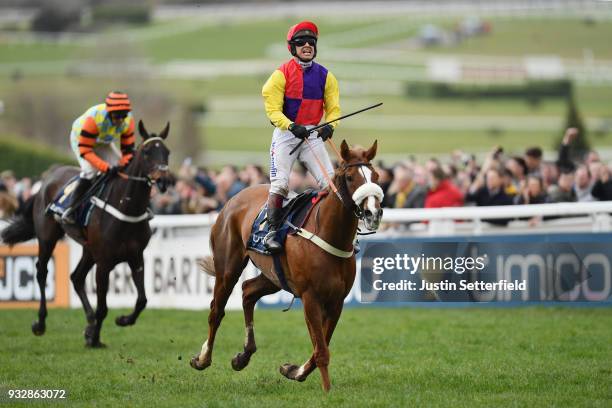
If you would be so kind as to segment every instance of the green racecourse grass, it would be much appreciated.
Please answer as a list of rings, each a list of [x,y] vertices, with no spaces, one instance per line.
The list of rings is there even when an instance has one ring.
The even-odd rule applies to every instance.
[[[29,326],[36,313],[31,310],[0,310],[0,388],[67,389],[70,406],[170,406],[177,407],[280,406],[466,406],[576,406],[603,407],[612,405],[612,325],[612,309],[532,308],[496,309],[374,309],[345,309],[331,344],[331,367],[332,391],[325,396],[320,388],[320,376],[317,370],[303,383],[288,381],[278,373],[278,365],[288,362],[301,364],[312,353],[301,310],[295,309],[285,314],[277,310],[257,310],[255,328],[258,350],[245,370],[237,374],[230,368],[230,360],[242,347],[244,333],[242,312],[228,312],[217,337],[212,366],[202,373],[189,368],[189,358],[199,350],[207,329],[207,312],[146,310],[135,327],[118,328],[111,322],[120,311],[110,310],[101,338],[109,345],[106,349],[90,350],[83,347],[84,316],[81,310],[50,310],[46,335],[40,338],[32,336]]]

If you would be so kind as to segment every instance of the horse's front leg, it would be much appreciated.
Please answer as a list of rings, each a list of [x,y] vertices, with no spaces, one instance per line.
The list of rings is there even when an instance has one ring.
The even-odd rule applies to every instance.
[[[85,286],[86,277],[90,270],[94,264],[93,258],[89,252],[84,249],[81,259],[70,277],[75,290],[81,301],[86,315],[87,322],[92,325],[95,321],[95,317],[93,309],[91,306],[86,293]]]
[[[102,265],[98,264],[96,271],[96,281],[97,305],[95,315],[95,322],[86,327],[85,332],[86,346],[96,348],[105,346],[100,340],[100,333],[102,325],[108,311],[106,299],[109,285],[109,276],[114,265]]]
[[[124,315],[117,317],[115,321],[118,326],[126,326],[133,325],[142,311],[146,307],[147,301],[144,284],[144,264],[143,253],[141,252],[128,261],[131,270],[133,281],[137,290],[137,300],[133,312],[129,315]]]
[[[340,299],[339,301],[327,308],[322,308],[317,304],[308,306],[308,312],[305,304],[309,301],[304,300],[304,309],[306,321],[313,346],[315,349],[311,357],[302,366],[286,363],[280,367],[281,374],[290,379],[302,382],[318,367],[317,358],[320,362],[322,368],[321,373],[323,381],[323,388],[328,392],[330,385],[327,370],[327,366],[329,362],[329,352],[327,347],[327,358],[325,361],[325,352],[321,353],[320,343],[317,343],[319,337],[317,327],[315,326],[318,319],[317,315],[323,316],[322,327],[325,338],[325,345],[329,346],[334,331],[341,314],[344,302]],[[328,363],[323,366],[324,362]]]

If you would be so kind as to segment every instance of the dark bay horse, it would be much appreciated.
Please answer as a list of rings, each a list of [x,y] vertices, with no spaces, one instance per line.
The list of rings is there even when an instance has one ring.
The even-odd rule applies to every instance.
[[[11,245],[34,238],[38,240],[37,280],[41,294],[38,319],[31,327],[35,335],[45,334],[47,313],[45,287],[48,272],[47,265],[58,240],[67,234],[82,245],[82,256],[71,277],[75,290],[83,304],[88,324],[85,330],[86,345],[92,347],[104,347],[100,340],[100,330],[107,313],[106,295],[108,291],[110,271],[119,263],[128,262],[138,294],[135,308],[131,314],[116,318],[116,324],[120,326],[133,325],[147,302],[144,285],[144,267],[143,252],[152,236],[149,224],[148,208],[152,183],[157,183],[161,191],[166,190],[169,151],[164,143],[169,131],[169,123],[159,135],[149,134],[140,120],[139,130],[143,140],[127,168],[115,178],[107,181],[105,192],[109,192],[106,202],[120,213],[112,214],[112,210],[95,207],[87,227],[59,223],[44,211],[67,181],[80,172],[76,167],[65,166],[54,168],[43,182],[41,189],[25,203],[24,210],[1,234],[2,241]],[[97,308],[94,313],[85,291],[85,278],[95,263],[96,267]]]
[[[296,296],[302,299],[306,322],[314,349],[312,356],[301,366],[286,364],[280,367],[280,372],[289,379],[303,381],[316,367],[320,370],[323,389],[327,392],[330,388],[328,369],[330,355],[328,346],[343,308],[343,302],[354,282],[356,270],[355,258],[352,252],[359,219],[363,220],[367,229],[373,231],[378,228],[382,214],[382,189],[376,184],[378,176],[370,163],[376,154],[377,142],[367,150],[360,148],[351,149],[344,140],[341,145],[341,155],[343,162],[334,175],[333,182],[338,190],[338,194],[331,193],[317,203],[304,227],[338,250],[345,252],[343,256],[334,255],[301,236],[289,235],[281,259],[288,286]],[[224,309],[231,293],[249,259],[262,271],[260,275],[243,283],[242,293],[246,333],[244,350],[233,358],[232,366],[236,371],[245,368],[256,349],[253,324],[254,305],[262,297],[279,291],[281,286],[273,271],[273,258],[245,249],[253,222],[268,196],[269,185],[261,185],[245,189],[230,200],[221,211],[211,232],[212,256],[205,258],[201,265],[204,271],[216,277],[213,299],[210,306],[208,336],[199,354],[192,358],[191,366],[201,371],[211,364],[215,336],[224,315]]]

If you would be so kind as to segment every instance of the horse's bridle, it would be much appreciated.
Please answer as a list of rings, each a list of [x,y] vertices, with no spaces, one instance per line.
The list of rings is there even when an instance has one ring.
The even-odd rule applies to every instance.
[[[346,177],[345,170],[351,167],[360,167],[364,166],[374,171],[371,163],[367,162],[348,163],[344,162],[342,165],[343,174],[342,175],[343,181],[340,185],[337,195],[344,207],[355,215],[357,219],[364,220],[365,214],[360,205],[364,198],[360,200],[359,205],[355,200],[355,196],[360,197],[359,193],[368,189],[373,190],[379,201],[382,201],[382,197],[383,193],[381,188],[375,183],[368,181],[360,186],[353,194],[352,196],[349,194]],[[362,170],[363,177],[367,180],[367,178]]]
[[[132,181],[145,182],[149,187],[155,184],[156,180],[151,178],[148,174],[144,177],[140,176],[134,176],[121,172],[116,173],[124,180]],[[163,139],[160,137],[151,137],[144,141],[141,146],[143,146],[153,141],[161,141],[163,144]],[[163,165],[161,164],[156,166],[155,170],[164,171],[168,171],[168,165]]]

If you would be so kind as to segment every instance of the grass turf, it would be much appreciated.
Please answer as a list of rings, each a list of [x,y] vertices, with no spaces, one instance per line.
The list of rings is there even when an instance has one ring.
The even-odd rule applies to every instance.
[[[228,312],[217,337],[212,366],[203,372],[197,372],[188,366],[189,358],[199,350],[207,329],[207,312],[146,310],[135,327],[117,328],[112,322],[118,311],[110,311],[101,339],[109,345],[106,349],[90,350],[84,348],[82,334],[84,319],[81,310],[50,310],[46,336],[38,338],[30,334],[29,325],[36,313],[31,310],[4,310],[0,312],[0,388],[67,389],[71,406],[98,406],[345,406],[611,406],[612,348],[611,309],[531,308],[503,309],[345,309],[331,345],[331,367],[332,391],[325,396],[320,388],[320,376],[316,370],[303,384],[287,380],[278,373],[278,366],[284,362],[301,363],[310,355],[311,349],[301,310],[282,313],[277,310],[257,310],[255,330],[259,349],[245,370],[237,374],[230,368],[230,360],[236,352],[241,351],[244,332],[242,313]]]

